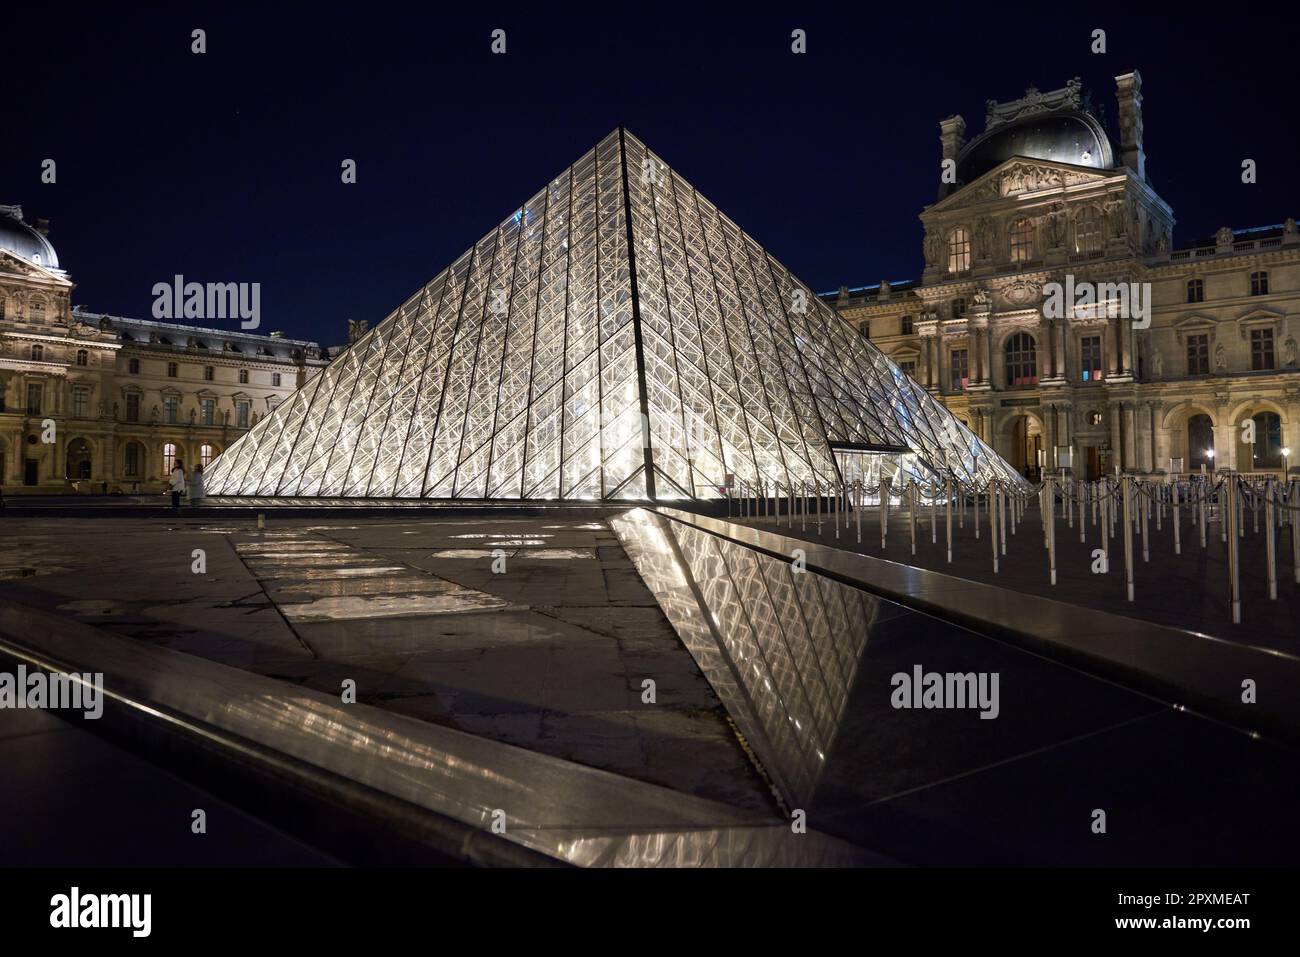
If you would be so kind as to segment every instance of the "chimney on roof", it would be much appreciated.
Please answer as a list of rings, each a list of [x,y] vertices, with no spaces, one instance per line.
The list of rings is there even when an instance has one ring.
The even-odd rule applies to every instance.
[[[1135,70],[1130,73],[1116,77],[1120,135],[1121,157],[1123,165],[1133,171],[1141,181],[1146,182],[1143,137],[1142,98],[1141,91],[1142,83],[1140,73]]]
[[[49,220],[45,218],[39,218],[35,220],[34,227],[36,230],[44,236],[48,236],[49,232]]]
[[[966,129],[966,125],[963,117],[959,115],[954,115],[940,121],[941,133],[942,158],[956,160],[960,151],[965,144],[964,134]]]

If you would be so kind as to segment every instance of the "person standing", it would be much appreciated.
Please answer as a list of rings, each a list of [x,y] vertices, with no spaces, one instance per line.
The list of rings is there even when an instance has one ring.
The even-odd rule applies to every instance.
[[[200,505],[205,493],[204,489],[203,466],[200,464],[196,466],[190,481],[190,502],[191,506],[196,506]]]
[[[178,459],[174,464],[170,474],[170,487],[173,511],[179,511],[181,499],[184,494],[186,485],[186,478],[183,463]]]

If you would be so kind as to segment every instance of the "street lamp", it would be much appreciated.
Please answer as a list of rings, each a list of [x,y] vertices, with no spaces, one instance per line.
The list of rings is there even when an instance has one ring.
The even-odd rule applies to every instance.
[[[1284,478],[1288,473],[1288,462],[1290,449],[1287,447],[1282,447],[1281,452],[1284,462]]]

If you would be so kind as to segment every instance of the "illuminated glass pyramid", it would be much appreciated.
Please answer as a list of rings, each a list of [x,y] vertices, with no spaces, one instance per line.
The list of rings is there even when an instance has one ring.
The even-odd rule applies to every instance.
[[[982,485],[990,478],[1022,481],[1005,462],[639,141],[619,128],[559,176],[223,453],[207,473],[210,495],[497,499],[658,499],[719,497],[729,481],[794,483],[851,480],[887,468]]]

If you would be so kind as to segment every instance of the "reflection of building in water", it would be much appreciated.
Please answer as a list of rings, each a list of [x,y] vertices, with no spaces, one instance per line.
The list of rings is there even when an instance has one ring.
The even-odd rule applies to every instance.
[[[874,596],[811,572],[795,572],[790,560],[781,560],[647,510],[633,509],[611,522],[627,554],[775,783],[789,807],[807,806],[826,764],[852,690],[863,650],[883,605]]]
[[[1300,450],[1300,375],[1296,364],[1300,334],[1300,232],[1293,218],[1272,227],[1218,230],[1215,236],[1174,246],[1174,214],[1146,177],[1140,75],[1118,76],[1116,139],[1108,133],[1103,110],[1083,93],[1076,79],[1055,92],[1031,90],[1012,103],[989,102],[984,131],[967,141],[965,119],[956,115],[940,122],[943,160],[951,160],[956,182],[942,185],[938,201],[922,210],[924,269],[919,279],[840,290],[823,297],[1020,471],[1036,474],[1039,459],[1093,477],[1116,467],[1137,472],[1224,466],[1244,471],[1281,470],[1287,463],[1282,449]],[[1065,319],[1043,315],[1044,286],[1071,277],[1075,283],[1151,283],[1150,328],[1119,315],[1117,289]],[[1255,420],[1254,442],[1243,441],[1247,419]]]
[[[96,314],[69,307],[73,284],[48,239],[45,221],[27,225],[18,206],[0,206],[0,485],[6,493],[120,490],[159,491],[175,459],[189,467],[208,463],[325,364],[316,343],[246,333],[238,329],[212,329]],[[43,442],[46,420],[54,421],[53,442]]]

